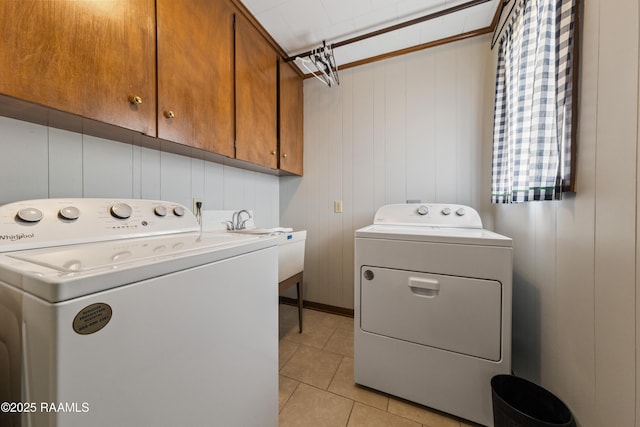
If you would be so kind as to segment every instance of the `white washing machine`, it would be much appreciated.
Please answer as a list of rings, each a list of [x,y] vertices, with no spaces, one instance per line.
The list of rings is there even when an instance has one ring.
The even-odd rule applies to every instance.
[[[47,199],[13,203],[0,207],[0,403],[0,426],[74,427],[153,426],[278,426],[278,331],[277,238],[218,233],[201,234],[195,218],[185,207],[164,201],[88,199]]]
[[[355,382],[484,425],[493,426],[490,381],[495,374],[510,374],[511,365],[512,239],[483,229],[479,214],[471,207],[449,204],[399,204],[384,206],[377,211],[373,225],[355,231],[355,297],[354,374]]]

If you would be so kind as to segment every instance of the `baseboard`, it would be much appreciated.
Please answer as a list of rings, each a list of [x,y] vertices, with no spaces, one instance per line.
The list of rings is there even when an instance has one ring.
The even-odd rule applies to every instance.
[[[354,317],[354,310],[342,307],[340,307],[324,304],[308,301],[303,301],[303,307],[333,314],[343,315],[349,317]],[[290,305],[297,306],[297,299],[287,297],[279,296],[280,303]]]

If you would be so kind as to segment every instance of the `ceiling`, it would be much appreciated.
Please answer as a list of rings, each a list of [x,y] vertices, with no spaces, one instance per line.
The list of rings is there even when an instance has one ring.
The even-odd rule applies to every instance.
[[[311,50],[321,45],[323,41],[332,44],[464,4],[470,0],[241,0],[246,7],[287,54],[291,56]],[[377,56],[485,28],[490,27],[501,0],[488,0],[487,2],[444,16],[333,49],[338,69],[342,66]]]

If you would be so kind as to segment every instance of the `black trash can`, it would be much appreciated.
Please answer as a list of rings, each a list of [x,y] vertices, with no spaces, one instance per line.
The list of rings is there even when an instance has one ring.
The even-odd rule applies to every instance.
[[[552,393],[537,385],[524,379],[511,375],[496,375],[491,380],[494,427],[576,427],[575,421],[568,407]]]

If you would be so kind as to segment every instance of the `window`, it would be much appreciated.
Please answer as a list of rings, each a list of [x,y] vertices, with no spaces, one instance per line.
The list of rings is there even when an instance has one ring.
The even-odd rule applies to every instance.
[[[564,191],[574,191],[575,170],[572,166],[575,156],[575,134],[577,65],[576,30],[576,0],[509,0],[514,2],[512,12],[507,21],[499,42],[494,113],[492,180],[492,203],[503,203],[559,199]]]

